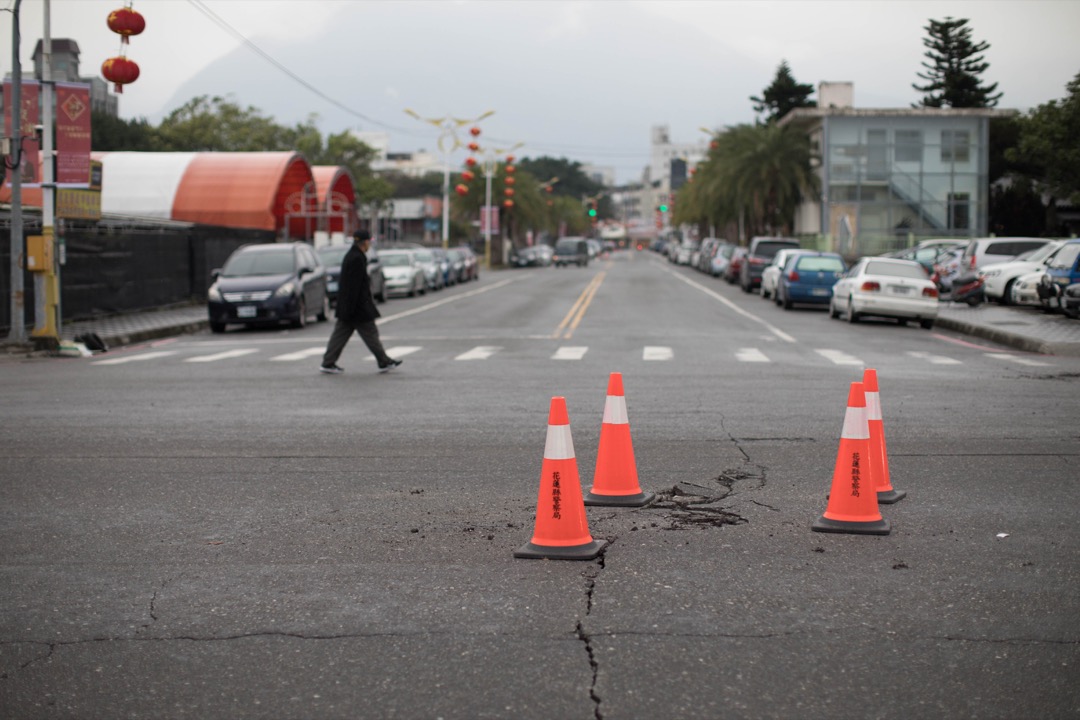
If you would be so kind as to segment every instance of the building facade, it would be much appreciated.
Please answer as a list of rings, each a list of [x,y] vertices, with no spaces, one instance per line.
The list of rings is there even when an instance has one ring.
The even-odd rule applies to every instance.
[[[864,109],[852,107],[853,92],[850,83],[822,83],[819,89],[819,107],[793,109],[778,122],[782,126],[792,126],[809,135],[819,160],[816,171],[820,184],[820,197],[805,198],[796,215],[795,234],[825,236],[842,252],[869,254],[905,246],[929,237],[978,237],[988,235],[989,195],[989,120],[1016,115],[1014,110],[913,108],[909,109]]]

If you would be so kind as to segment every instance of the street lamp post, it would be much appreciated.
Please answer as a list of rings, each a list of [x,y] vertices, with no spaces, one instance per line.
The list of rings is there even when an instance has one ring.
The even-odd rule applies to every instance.
[[[518,143],[509,148],[500,148],[480,149],[483,154],[482,167],[485,177],[485,202],[484,211],[487,216],[485,227],[485,262],[490,269],[491,265],[491,234],[493,207],[492,202],[492,182],[497,170],[497,156],[520,148],[524,143]]]
[[[443,185],[442,230],[442,245],[445,250],[449,245],[449,226],[450,156],[452,152],[462,145],[457,135],[457,131],[464,126],[478,122],[492,115],[495,111],[488,111],[473,119],[464,119],[448,116],[440,118],[424,118],[411,109],[405,109],[406,114],[434,126],[441,131],[436,145],[442,153],[444,174]]]

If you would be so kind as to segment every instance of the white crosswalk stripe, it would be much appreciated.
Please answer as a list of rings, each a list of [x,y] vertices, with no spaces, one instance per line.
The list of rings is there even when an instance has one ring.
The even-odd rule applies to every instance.
[[[386,353],[392,358],[400,358],[417,352],[423,349],[422,346],[397,346],[395,347],[385,348]],[[365,360],[373,362],[375,357],[368,355]]]
[[[828,349],[816,349],[815,352],[834,363],[838,365],[865,365],[863,361],[840,350]]]
[[[309,348],[302,350],[273,357],[269,360],[281,362],[289,362],[303,360],[317,355],[321,355],[325,353],[325,346],[318,346]]]
[[[908,351],[906,354],[911,357],[925,360],[932,364],[943,365],[956,365],[963,364],[962,361],[949,357],[936,355],[927,352],[919,351]]]
[[[238,349],[210,355],[197,356],[185,359],[185,362],[194,363],[203,363],[235,358],[244,356],[258,352],[258,349]]]
[[[157,351],[133,355],[111,358],[104,360],[96,361],[90,364],[97,365],[117,365],[154,359],[162,358],[176,354],[176,351]]]
[[[587,352],[589,348],[586,346],[561,346],[556,352],[551,359],[558,360],[581,360]]]
[[[455,360],[463,361],[474,360],[482,360],[487,359],[503,348],[499,346],[479,346],[457,356]]]
[[[665,361],[673,359],[674,353],[672,348],[663,346],[645,346],[643,352],[643,361]]]
[[[763,352],[756,348],[741,348],[736,353],[736,359],[741,362],[764,363],[772,362]]]
[[[995,359],[1009,361],[1028,366],[1042,367],[1046,367],[1052,364],[1043,362],[1016,355],[1005,353],[986,353],[986,356]]]

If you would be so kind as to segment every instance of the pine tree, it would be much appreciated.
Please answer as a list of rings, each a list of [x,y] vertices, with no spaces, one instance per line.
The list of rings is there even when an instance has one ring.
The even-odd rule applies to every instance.
[[[974,43],[971,38],[971,28],[967,26],[968,20],[946,17],[943,21],[929,20],[930,24],[924,28],[930,36],[923,39],[923,45],[929,49],[923,54],[930,61],[921,63],[927,72],[916,74],[928,83],[922,86],[913,83],[913,89],[926,94],[915,107],[985,108],[995,107],[1003,93],[994,93],[998,83],[983,87],[979,76],[990,67],[982,55],[990,46],[985,42]]]
[[[765,89],[761,97],[751,96],[750,99],[755,102],[754,111],[759,114],[768,112],[766,123],[772,123],[779,119],[792,109],[802,107],[815,107],[817,103],[808,99],[815,89],[809,84],[799,84],[793,76],[785,59],[780,65],[772,84]]]

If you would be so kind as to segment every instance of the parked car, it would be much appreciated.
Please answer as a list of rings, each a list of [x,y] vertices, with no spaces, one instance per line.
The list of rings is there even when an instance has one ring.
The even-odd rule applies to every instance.
[[[690,238],[686,238],[679,243],[672,256],[672,260],[675,264],[682,265],[691,265],[694,252],[699,252],[700,248],[698,241]]]
[[[1049,310],[1061,309],[1063,295],[1065,288],[1069,285],[1080,282],[1080,240],[1068,240],[1059,250],[1047,264],[1037,287],[1040,303],[1044,309]]]
[[[963,274],[962,248],[951,248],[939,254],[933,266],[931,278],[941,293],[951,292],[952,282]]]
[[[1044,274],[1044,270],[1039,270],[1022,275],[1013,282],[1010,292],[1010,304],[1022,306],[1040,306],[1040,301],[1038,290],[1038,286]]]
[[[964,249],[961,258],[961,263],[965,271],[977,271],[987,264],[1008,261],[1025,252],[1039,248],[1048,243],[1049,239],[1039,238],[994,237],[996,238],[981,238],[970,240]]]
[[[884,254],[881,256],[902,259],[915,260],[925,267],[928,273],[932,273],[934,267],[947,252],[951,250],[964,248],[967,244],[967,240],[947,239],[933,239],[919,242],[913,247]]]
[[[425,283],[428,289],[434,291],[441,290],[444,286],[444,277],[440,266],[436,257],[431,248],[418,248],[413,251],[415,259],[419,262],[423,270]]]
[[[736,248],[734,244],[722,240],[711,260],[708,272],[714,277],[722,277],[725,273],[731,258]]]
[[[777,252],[770,263],[766,266],[762,272],[760,282],[760,293],[761,297],[767,299],[773,296],[779,281],[781,273],[784,269],[789,259],[796,253],[804,251],[797,248],[783,248]]]
[[[344,256],[353,245],[349,244],[329,245],[317,249],[318,256],[326,268],[327,280],[327,296],[332,307],[336,307],[339,286],[340,268]],[[379,302],[385,302],[385,279],[378,253],[374,248],[370,248],[366,256],[369,279],[373,296]]]
[[[938,314],[939,292],[920,264],[914,261],[879,257],[863,257],[834,284],[829,307],[831,319],[846,313],[849,322],[854,323],[864,316],[895,318],[903,324],[912,319],[918,320],[922,328],[931,329]]]
[[[587,267],[589,260],[589,254],[588,245],[585,239],[581,237],[563,237],[556,241],[553,256],[553,262],[556,267],[573,264],[583,267]]]
[[[442,283],[444,287],[450,286],[456,284],[456,274],[452,272],[451,262],[449,258],[448,251],[440,247],[435,247],[430,249],[440,269],[443,278]]]
[[[1027,252],[1010,261],[987,264],[978,273],[983,279],[986,298],[1004,304],[1009,304],[1011,300],[1011,286],[1022,275],[1044,269],[1047,262],[1064,244],[1060,239],[1046,243],[1041,247]]]
[[[741,269],[747,255],[748,248],[743,246],[736,246],[733,251],[729,259],[722,276],[724,280],[731,284],[738,282],[741,274]]]
[[[391,295],[404,295],[412,297],[418,294],[425,294],[428,286],[423,266],[416,255],[417,251],[408,249],[387,249],[380,252],[385,278],[386,294]]]
[[[1061,308],[1064,314],[1069,318],[1076,319],[1080,318],[1080,283],[1073,283],[1066,287],[1061,298]]]
[[[712,259],[720,245],[722,241],[716,238],[709,237],[702,240],[700,246],[697,263],[695,263],[695,269],[703,272],[710,273]]]
[[[243,245],[231,254],[222,268],[212,271],[213,282],[208,292],[209,329],[216,333],[224,332],[228,324],[277,324],[286,320],[296,327],[304,327],[312,312],[320,322],[328,319],[330,310],[325,267],[311,246],[302,242]]]
[[[463,282],[469,280],[479,280],[479,261],[472,248],[466,245],[462,245],[454,248],[462,258],[463,264],[463,271],[461,275],[464,279]]]
[[[550,246],[541,244],[517,249],[512,256],[512,264],[516,267],[541,267],[551,264],[551,250]]]
[[[790,255],[781,272],[775,292],[775,303],[788,311],[796,304],[827,304],[831,301],[834,285],[842,276],[848,267],[838,253],[825,252],[797,251]]]
[[[787,248],[799,248],[799,241],[791,238],[769,237],[753,237],[749,243],[745,260],[741,263],[739,278],[740,285],[744,292],[749,293],[756,289],[760,286],[762,271],[780,249]]]

